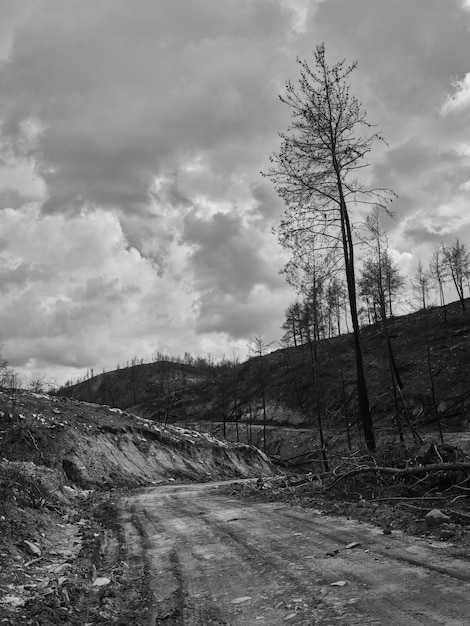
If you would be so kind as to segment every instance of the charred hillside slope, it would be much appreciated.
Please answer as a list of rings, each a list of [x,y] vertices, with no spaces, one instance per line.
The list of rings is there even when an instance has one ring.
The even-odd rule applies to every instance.
[[[189,424],[208,421],[261,424],[265,416],[267,424],[301,428],[316,425],[318,405],[328,428],[343,429],[345,420],[354,427],[356,416],[355,372],[352,335],[343,335],[317,342],[317,366],[319,401],[317,405],[314,395],[312,346],[306,345],[277,350],[262,357],[256,357],[237,365],[225,364],[204,368],[168,363],[140,365],[107,373],[59,391],[59,395],[108,404],[135,411],[155,421],[184,423]],[[393,416],[398,412],[402,418],[422,425],[439,419],[453,428],[465,425],[470,403],[470,393],[467,385],[470,374],[470,311],[461,309],[457,302],[447,306],[445,317],[443,308],[438,307],[389,320],[388,330],[402,386],[393,388],[386,344],[380,323],[365,327],[362,331],[369,397],[375,423],[382,428],[394,428]]]

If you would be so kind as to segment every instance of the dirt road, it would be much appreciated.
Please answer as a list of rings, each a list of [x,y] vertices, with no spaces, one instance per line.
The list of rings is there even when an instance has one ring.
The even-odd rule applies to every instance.
[[[394,533],[386,537],[379,528],[278,503],[246,503],[217,493],[213,484],[158,487],[144,490],[127,498],[122,512],[125,540],[129,554],[129,576],[145,576],[148,592],[146,600],[146,623],[153,625],[243,625],[248,626],[290,624],[294,625],[397,626],[430,625],[462,626],[470,623],[470,567],[467,560],[452,555],[452,548],[448,545]]]

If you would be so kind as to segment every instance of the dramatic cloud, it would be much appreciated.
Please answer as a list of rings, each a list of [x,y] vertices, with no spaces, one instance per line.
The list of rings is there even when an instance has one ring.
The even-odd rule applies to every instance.
[[[456,89],[454,94],[448,96],[442,107],[442,111],[444,115],[451,113],[464,111],[470,109],[470,73],[467,73],[461,81],[456,81],[455,86]]]
[[[27,27],[18,32],[11,56],[0,76],[3,110],[3,137],[11,142],[19,156],[34,158],[38,172],[47,185],[48,197],[42,208],[44,213],[61,212],[77,213],[86,204],[146,214],[149,209],[149,192],[157,174],[170,172],[197,158],[214,173],[231,171],[232,178],[245,172],[248,165],[256,167],[265,148],[260,140],[258,150],[252,150],[256,142],[276,129],[276,102],[272,96],[273,68],[278,65],[282,38],[288,34],[289,16],[276,2],[269,0],[230,2],[191,1],[185,3],[184,9],[177,3],[140,0],[131,8],[126,0],[102,0],[92,3],[55,1],[38,4]],[[39,131],[35,141],[24,141],[25,123],[30,120],[37,124]]]
[[[268,155],[279,147],[278,131],[286,130],[289,113],[278,99],[287,78],[297,81],[296,55],[310,59],[313,46],[325,40],[328,59],[359,59],[352,87],[389,142],[371,155],[370,177],[378,184],[390,186],[399,196],[395,204],[396,221],[389,224],[393,253],[403,268],[413,268],[420,253],[425,259],[437,241],[470,236],[467,210],[470,182],[470,47],[468,2],[457,0],[356,0],[178,0],[96,0],[90,3],[79,0],[0,0],[0,240],[2,302],[0,328],[6,358],[23,373],[47,371],[60,378],[89,369],[109,368],[136,355],[148,358],[155,351],[231,354],[234,349],[244,354],[249,337],[262,332],[268,341],[278,338],[285,308],[293,296],[278,273],[287,258],[270,230],[277,224],[283,207],[261,172],[268,168]]]
[[[432,247],[442,239],[448,241],[457,235],[470,238],[470,223],[462,214],[463,207],[468,201],[468,191],[461,185],[469,179],[468,80],[470,49],[470,16],[461,0],[443,3],[438,0],[417,0],[412,3],[402,0],[393,3],[382,0],[362,0],[358,3],[345,3],[340,0],[328,0],[320,5],[308,26],[307,34],[325,40],[330,58],[358,59],[359,67],[353,78],[355,91],[364,104],[370,121],[378,124],[388,143],[388,148],[381,148],[372,160],[375,183],[391,187],[400,196],[392,207],[397,219],[389,224],[392,244],[401,252],[414,251],[416,263],[420,253],[425,263]]]
[[[46,370],[52,375],[60,376],[61,368],[96,369],[124,362],[136,355],[148,356],[158,349],[184,351],[186,345],[197,351],[204,348],[188,333],[181,333],[181,327],[191,328],[195,322],[191,309],[191,297],[178,284],[178,280],[170,271],[159,277],[150,260],[143,258],[134,248],[128,249],[119,221],[113,214],[100,211],[66,219],[58,215],[39,217],[37,208],[31,207],[20,212],[7,209],[2,212],[0,256],[1,260],[0,283],[3,296],[0,320],[5,351],[12,366],[27,366],[34,370]],[[171,263],[175,269],[178,265],[177,250]]]
[[[221,332],[236,338],[248,337],[267,331],[271,337],[273,329],[272,322],[273,298],[277,301],[281,307],[285,307],[284,281],[273,272],[273,265],[281,268],[282,260],[278,251],[264,241],[262,235],[241,217],[235,214],[216,213],[208,219],[202,219],[193,213],[189,213],[185,221],[184,240],[193,250],[190,256],[190,270],[193,274],[194,283],[200,295],[197,302],[198,306],[197,333]],[[232,279],[227,282],[228,275]]]
[[[215,290],[219,293],[227,293],[238,299],[245,300],[255,286],[265,284],[269,285],[274,282],[267,258],[263,256],[260,247],[259,234],[255,232],[255,237],[248,226],[243,225],[242,220],[238,215],[216,213],[208,220],[199,218],[193,214],[189,214],[185,222],[184,241],[195,246],[197,250],[191,255],[192,267],[197,283],[202,291]],[[227,283],[226,276],[234,275],[231,284]]]

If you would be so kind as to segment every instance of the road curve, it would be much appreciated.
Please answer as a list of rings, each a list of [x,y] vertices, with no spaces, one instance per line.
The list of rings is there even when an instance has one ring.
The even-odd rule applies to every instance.
[[[146,583],[148,624],[172,626],[261,625],[271,626],[284,625],[402,626],[425,625],[465,626],[470,623],[470,568],[468,561],[450,556],[449,546],[396,533],[387,537],[378,529],[369,525],[277,503],[243,502],[218,493],[214,483],[180,486],[163,486],[142,490],[125,498],[121,514],[125,542],[132,572],[142,571]]]

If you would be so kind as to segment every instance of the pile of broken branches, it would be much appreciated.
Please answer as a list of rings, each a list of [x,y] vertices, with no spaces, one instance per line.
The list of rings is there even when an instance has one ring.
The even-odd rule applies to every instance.
[[[404,467],[380,466],[373,457],[347,458],[328,476],[322,490],[325,494],[346,483],[349,495],[359,491],[367,484],[370,488],[370,479],[364,483],[366,476],[373,477],[373,482],[380,494],[370,498],[368,502],[387,502],[421,511],[428,510],[431,502],[439,506],[454,519],[466,524],[470,523],[470,460],[457,449],[452,449],[432,443],[428,445],[407,462]]]

